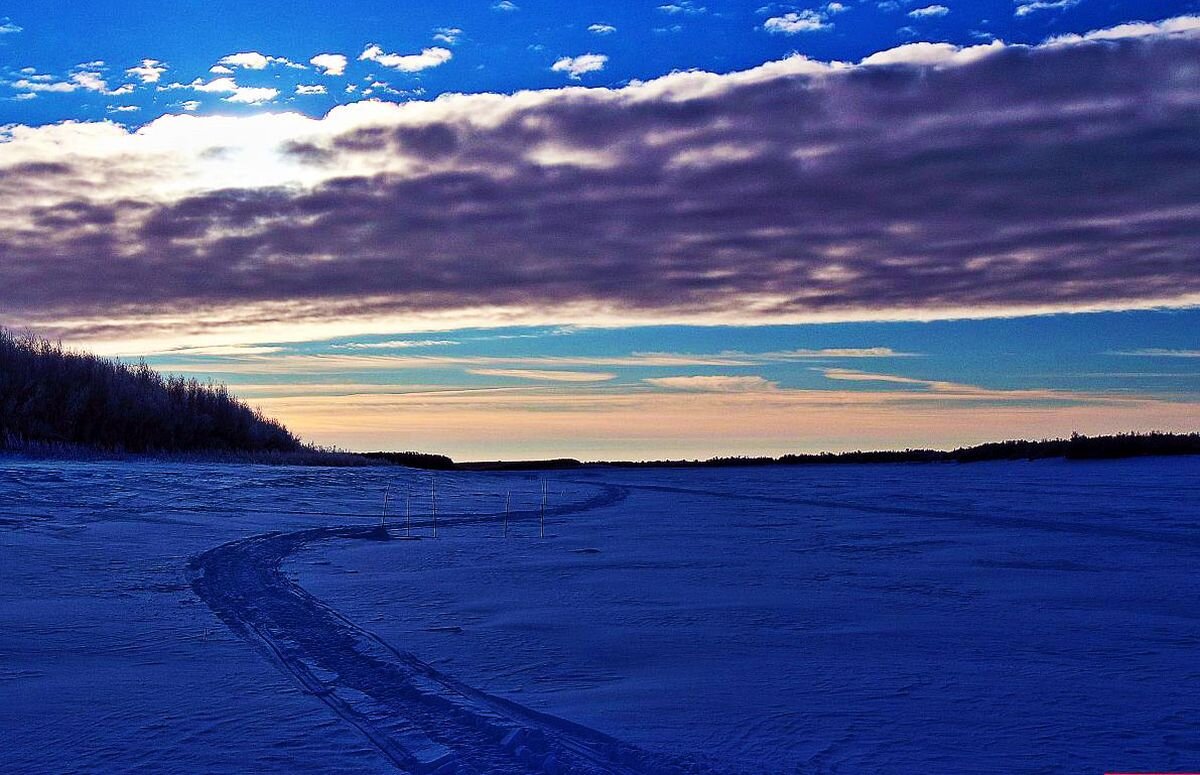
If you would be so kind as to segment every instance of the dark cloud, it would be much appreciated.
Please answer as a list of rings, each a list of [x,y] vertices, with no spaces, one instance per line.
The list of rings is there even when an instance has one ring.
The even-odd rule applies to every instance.
[[[31,176],[55,176],[68,174],[73,171],[69,164],[54,162],[29,162],[14,165],[0,171],[0,180],[9,179],[18,179]]]
[[[0,310],[11,322],[124,310],[148,312],[271,302],[388,313],[513,305],[549,311],[563,303],[689,319],[711,312],[793,317],[816,313],[861,317],[903,309],[938,314],[984,309],[1076,308],[1176,301],[1200,291],[1200,39],[1160,37],[1001,49],[968,62],[940,66],[862,66],[815,74],[706,77],[708,86],[654,96],[652,84],[623,90],[565,90],[533,99],[483,97],[508,103],[487,123],[455,111],[431,112],[419,122],[381,118],[349,130],[280,143],[283,155],[297,165],[344,175],[307,187],[230,187],[166,201],[108,200],[93,188],[65,191],[57,205],[39,201],[54,179],[83,180],[79,162],[35,162],[0,171],[5,196],[31,199],[25,220],[0,227]]]

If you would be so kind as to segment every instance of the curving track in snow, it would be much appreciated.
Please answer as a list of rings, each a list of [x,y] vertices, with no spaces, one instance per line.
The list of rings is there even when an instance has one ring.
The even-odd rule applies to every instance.
[[[447,774],[569,773],[622,775],[719,772],[697,758],[671,757],[648,752],[591,729],[525,707],[464,685],[413,655],[397,649],[313,597],[280,570],[281,561],[299,549],[320,542],[384,539],[379,528],[341,526],[257,535],[223,544],[195,558],[190,565],[193,590],[233,631],[256,646],[283,671],[353,725],[402,772]],[[547,517],[576,513],[618,502],[626,496],[623,488],[607,487],[582,504],[547,510]],[[493,521],[495,517],[447,515],[442,518],[446,524]]]

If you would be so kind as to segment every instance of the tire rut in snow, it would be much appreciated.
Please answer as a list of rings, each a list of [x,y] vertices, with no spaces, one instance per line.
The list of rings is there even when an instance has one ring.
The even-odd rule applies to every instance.
[[[237,634],[257,646],[279,667],[363,733],[399,770],[417,773],[497,773],[567,773],[633,775],[644,773],[728,773],[728,768],[714,769],[698,758],[660,755],[648,752],[591,729],[533,710],[464,685],[409,653],[396,650],[374,634],[359,627],[302,589],[280,570],[282,560],[308,544],[339,540],[379,540],[381,532],[376,527],[323,527],[288,533],[267,533],[223,544],[195,558],[190,565],[194,592]],[[625,496],[620,488],[608,488],[582,505],[547,510],[547,515],[560,515],[614,503]],[[446,524],[489,521],[492,517],[445,515]]]

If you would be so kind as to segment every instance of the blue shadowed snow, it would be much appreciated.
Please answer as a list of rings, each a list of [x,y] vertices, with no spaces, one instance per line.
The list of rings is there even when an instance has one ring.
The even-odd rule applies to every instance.
[[[549,772],[548,756],[579,756],[576,771],[893,773],[1175,771],[1200,764],[1200,683],[1196,564],[1200,556],[1200,458],[1117,462],[555,472],[548,479],[547,539],[538,540],[538,476],[438,474],[439,539],[429,539],[429,473],[400,470],[4,462],[0,478],[0,771],[426,771],[455,760],[463,772]],[[393,496],[392,536],[402,533],[404,490],[411,490],[418,541],[374,541],[368,535],[388,483]],[[501,539],[504,491],[514,493],[509,539]],[[627,752],[620,766],[597,764],[617,746]]]

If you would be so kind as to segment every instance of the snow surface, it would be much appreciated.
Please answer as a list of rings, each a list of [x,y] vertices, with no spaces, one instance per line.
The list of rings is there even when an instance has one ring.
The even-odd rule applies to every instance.
[[[369,772],[420,771],[499,772],[1048,773],[1195,769],[1200,763],[1200,621],[1198,613],[1200,459],[684,470],[594,470],[525,474],[437,474],[439,538],[430,538],[430,473],[393,468],[319,469],[137,463],[63,463],[5,458],[0,470],[0,772]],[[391,486],[390,541],[373,532],[385,488]],[[407,491],[419,541],[399,541]],[[547,538],[537,538],[541,479],[548,481]],[[502,538],[505,491],[513,493],[509,537]]]

